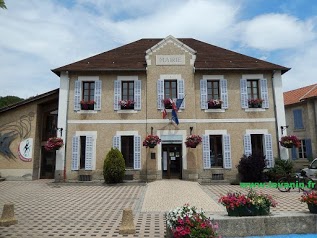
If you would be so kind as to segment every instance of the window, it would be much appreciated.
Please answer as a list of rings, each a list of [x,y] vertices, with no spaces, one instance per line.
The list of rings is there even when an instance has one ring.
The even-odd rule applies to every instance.
[[[203,151],[203,168],[205,169],[209,169],[212,167],[222,167],[228,169],[232,168],[231,149],[230,139],[230,135],[225,134],[227,135],[204,135],[202,136],[203,142],[202,140],[203,147],[202,145]]]
[[[302,114],[302,110],[300,109],[295,109],[294,111],[293,109],[294,125],[294,129],[304,129],[303,120]]]
[[[265,156],[268,164],[267,165],[269,168],[273,166],[273,154],[272,139],[272,135],[270,134],[245,134],[244,137],[244,154],[248,156],[251,155],[256,155]]]
[[[298,149],[299,157],[300,159],[304,159],[307,158],[306,149],[306,140],[300,140],[301,144],[301,145]]]
[[[210,143],[210,161],[211,167],[223,167],[223,162],[222,143],[222,136],[220,135],[210,135],[209,139]]]
[[[200,80],[200,87],[201,105],[201,109],[216,109],[220,108],[223,109],[227,109],[228,107],[228,101],[227,84],[227,80],[222,77],[224,76],[220,75],[205,75],[204,74],[203,79]]]
[[[220,94],[219,83],[218,79],[217,81],[211,80],[213,81],[208,80],[207,83],[207,91],[208,99],[216,99],[216,100],[220,99]]]
[[[121,152],[125,161],[126,168],[133,168],[134,154],[134,137],[132,136],[121,136]]]
[[[124,110],[128,109],[141,110],[141,80],[137,80],[138,76],[118,76],[118,80],[114,80],[114,110],[117,111]]]
[[[123,155],[124,159],[125,159],[126,168],[141,169],[141,136],[137,135],[117,135],[113,137],[113,147],[119,149]],[[119,133],[121,132],[116,132]]]
[[[292,150],[292,159],[298,159],[296,158],[303,159],[313,159],[312,148],[311,139],[302,139],[301,141],[300,139],[301,145],[299,148],[293,147]]]
[[[94,136],[92,135],[79,135],[81,136],[74,135],[72,141],[72,164],[71,169],[74,170],[84,169],[87,170],[93,170],[95,167],[95,162],[94,145],[95,147],[94,140]]]
[[[184,80],[182,79],[174,79],[170,77],[172,79],[159,79],[157,82],[157,107],[158,109],[162,109],[167,108],[167,109],[171,108],[171,106],[169,102],[169,100],[166,100],[164,104],[164,99],[171,99],[173,100],[178,99],[182,99],[185,97],[184,86]],[[185,98],[180,106],[180,109],[184,109],[185,107]]]
[[[267,80],[262,76],[264,75],[243,75],[243,77],[240,81],[241,106],[241,107],[245,109],[250,108],[269,108],[269,102],[268,93]]]
[[[97,79],[100,77],[92,76],[83,76],[78,78],[79,79],[75,81],[74,94],[74,111],[87,110],[93,110],[97,111],[101,110],[101,101],[102,81]]]

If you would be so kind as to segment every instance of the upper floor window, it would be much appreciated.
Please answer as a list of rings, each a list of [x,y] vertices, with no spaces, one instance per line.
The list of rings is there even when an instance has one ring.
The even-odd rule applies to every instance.
[[[185,95],[184,90],[184,80],[182,79],[159,79],[157,82],[157,105],[158,109],[164,109],[164,108],[168,109],[172,108],[171,101],[171,100],[175,102],[176,102],[176,99],[183,99]],[[180,109],[184,109],[185,107],[185,98],[180,106]]]
[[[303,119],[302,114],[302,109],[295,109],[294,111],[293,109],[294,123],[294,129],[304,129]]]
[[[254,75],[260,78],[258,79],[257,79],[251,75],[245,75],[240,81],[241,106],[243,108],[269,108],[268,93],[267,80],[261,77],[263,77],[264,76],[258,75]]]
[[[118,111],[121,110],[132,109],[137,110],[141,110],[141,81],[137,79],[139,78],[136,76],[118,76],[118,80],[115,80],[114,85],[114,110]]]
[[[228,107],[228,101],[227,84],[227,80],[222,77],[224,76],[220,75],[205,75],[204,74],[203,79],[200,80],[200,87],[201,105],[201,109],[227,109]]]
[[[74,92],[74,109],[75,111],[84,110],[101,110],[101,101],[102,85],[102,81],[97,79],[100,77],[92,76],[83,76],[77,78],[79,79],[75,81]]]

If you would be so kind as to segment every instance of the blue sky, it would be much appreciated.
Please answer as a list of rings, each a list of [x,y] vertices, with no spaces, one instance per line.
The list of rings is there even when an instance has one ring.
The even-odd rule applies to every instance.
[[[195,38],[202,41],[244,54],[288,67],[293,68],[283,75],[283,86],[285,91],[317,83],[317,1],[313,0],[181,0],[50,0],[41,1],[35,0],[24,1],[16,0],[6,0],[7,10],[0,10],[0,56],[0,96],[15,95],[26,98],[40,94],[59,87],[59,78],[50,70],[64,65],[123,45],[142,38],[163,38],[167,36]]]

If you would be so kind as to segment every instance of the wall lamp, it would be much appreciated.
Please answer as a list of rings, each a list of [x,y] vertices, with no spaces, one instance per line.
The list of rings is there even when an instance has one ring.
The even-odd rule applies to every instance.
[[[281,131],[281,135],[283,135],[283,133],[289,126],[287,124],[286,126],[282,126],[280,127]]]
[[[192,135],[192,133],[193,127],[190,127],[190,135]]]
[[[63,128],[55,128],[57,129],[55,130],[60,132],[60,135],[62,138],[62,134]]]

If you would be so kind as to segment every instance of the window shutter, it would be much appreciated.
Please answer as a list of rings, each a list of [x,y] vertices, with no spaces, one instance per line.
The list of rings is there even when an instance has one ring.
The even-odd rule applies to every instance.
[[[252,153],[251,136],[250,134],[249,134],[245,134],[244,137],[244,154],[247,156],[251,155]]]
[[[297,150],[295,146],[293,146],[291,150],[292,155],[292,159],[295,160],[297,159]]]
[[[85,150],[86,148],[85,159],[85,170],[92,170],[93,151],[93,137],[91,136],[86,136],[86,145]]]
[[[72,141],[72,161],[71,170],[78,170],[79,168],[80,151],[80,137],[78,136],[73,136]]]
[[[119,102],[121,99],[121,81],[117,80],[115,80],[114,83],[114,110],[116,111],[121,109],[120,104],[119,106]]]
[[[274,162],[273,159],[273,153],[272,142],[272,138],[271,134],[266,134],[264,135],[265,143],[265,154],[267,162],[267,168],[272,168],[274,166],[273,163]]]
[[[211,168],[210,159],[210,150],[209,135],[203,135],[202,138],[203,157],[203,168],[205,169],[209,169]]]
[[[294,129],[302,129],[304,128],[303,124],[302,115],[302,110],[300,109],[295,109],[294,111],[293,109],[294,123]]]
[[[100,80],[96,80],[95,83],[94,101],[95,100],[94,110],[96,110],[100,111],[101,109],[101,99],[102,85],[102,81]]]
[[[121,136],[114,136],[113,139],[113,148],[117,148],[120,152],[121,150]]]
[[[233,168],[232,167],[231,152],[230,135],[223,135],[223,152],[224,164],[224,168],[229,169]]]
[[[200,82],[200,99],[201,109],[208,109],[208,105],[207,100],[208,102],[207,89],[207,80],[203,79],[201,79]]]
[[[80,106],[81,94],[81,81],[76,80],[75,82],[74,95],[74,111],[78,111],[82,108]]]
[[[222,107],[223,109],[227,109],[228,107],[228,99],[227,84],[227,80],[225,79],[221,79],[220,81],[221,97],[222,102],[223,100]]]
[[[267,83],[267,79],[261,79],[260,82],[261,97],[263,100],[262,104],[262,108],[269,108],[268,90]]]
[[[141,80],[135,80],[134,83],[134,102],[135,102],[134,106],[134,110],[141,110]]]
[[[240,86],[241,102],[241,107],[244,108],[248,108],[248,101],[247,84],[247,80],[245,79],[240,79]]]
[[[312,158],[313,158],[312,152],[312,148],[311,139],[305,139],[306,151],[306,153],[307,159]]]
[[[163,101],[164,97],[164,80],[159,79],[157,82],[157,108],[160,109],[164,109]]]
[[[135,135],[134,138],[134,169],[139,169],[137,170],[141,169],[141,136],[137,135]]]
[[[185,90],[184,79],[179,79],[178,81],[177,79],[178,95],[178,99],[184,99],[180,107],[180,109],[185,109]]]

